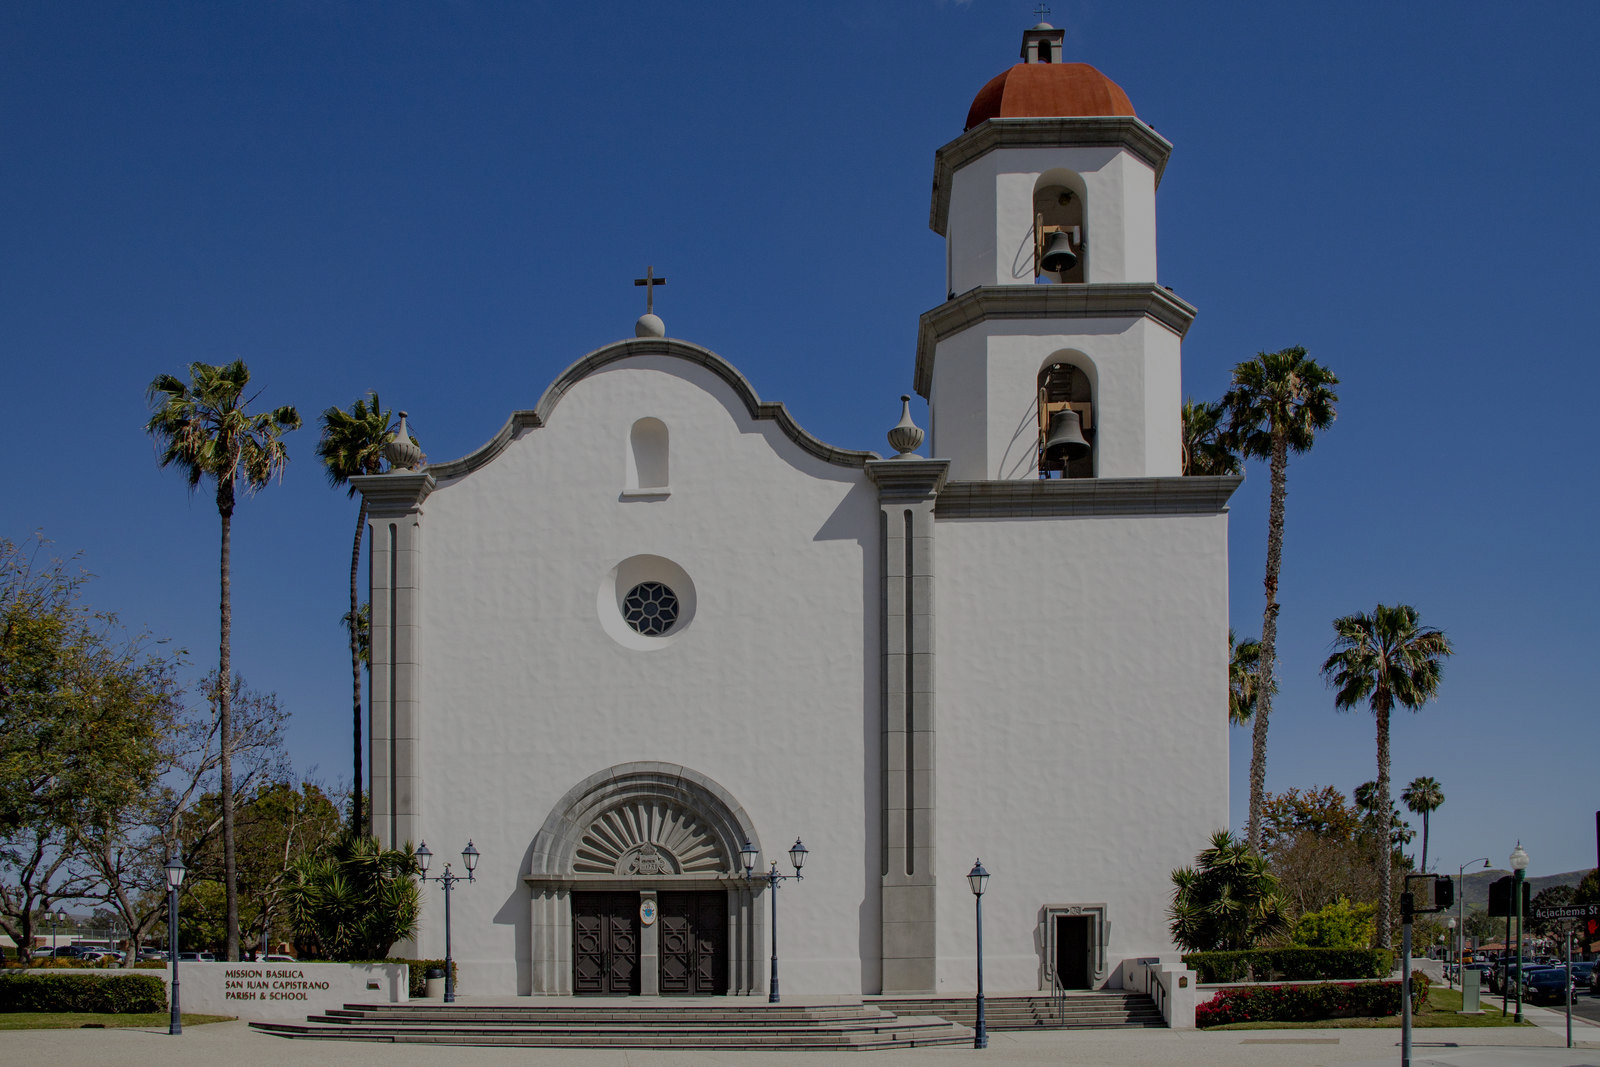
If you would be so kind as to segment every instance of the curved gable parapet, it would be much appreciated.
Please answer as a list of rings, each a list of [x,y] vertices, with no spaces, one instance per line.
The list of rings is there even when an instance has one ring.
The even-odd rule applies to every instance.
[[[620,341],[591,352],[567,368],[548,387],[533,410],[516,410],[492,440],[463,458],[428,466],[427,471],[440,480],[466,475],[489,463],[525,430],[545,426],[559,401],[584,378],[613,364],[633,357],[662,356],[681,359],[708,369],[732,389],[753,419],[774,421],[780,430],[806,453],[833,465],[861,469],[869,461],[881,458],[875,452],[840,449],[827,444],[801,428],[782,402],[762,402],[747,379],[724,359],[708,349],[683,341],[659,337]]]

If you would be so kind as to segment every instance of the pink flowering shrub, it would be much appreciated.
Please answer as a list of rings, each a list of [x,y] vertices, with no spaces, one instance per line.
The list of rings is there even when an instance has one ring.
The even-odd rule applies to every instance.
[[[1401,1008],[1399,981],[1376,982],[1320,983],[1304,985],[1256,985],[1222,989],[1209,1001],[1196,1007],[1196,1026],[1205,1027],[1252,1021],[1314,1021],[1340,1018],[1388,1016],[1398,1014]],[[1413,1011],[1421,1010],[1429,984],[1427,977],[1417,972],[1412,981]]]

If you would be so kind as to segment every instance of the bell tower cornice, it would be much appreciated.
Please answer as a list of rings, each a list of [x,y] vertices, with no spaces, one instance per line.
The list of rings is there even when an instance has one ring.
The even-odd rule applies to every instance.
[[[974,127],[936,151],[929,226],[941,236],[948,236],[947,231],[953,175],[959,169],[994,150],[1009,148],[1122,147],[1152,167],[1157,188],[1173,145],[1140,119],[1128,115],[1055,118],[994,118]]]
[[[919,320],[914,386],[917,394],[929,399],[932,386],[935,352],[942,342],[980,323],[1001,320],[1035,320],[1042,322],[1067,319],[1148,317],[1182,339],[1191,325],[1198,310],[1163,286],[1151,283],[1101,284],[976,287],[924,313]]]

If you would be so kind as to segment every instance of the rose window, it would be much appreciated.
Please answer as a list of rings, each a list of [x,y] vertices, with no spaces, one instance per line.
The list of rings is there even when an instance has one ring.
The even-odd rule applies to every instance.
[[[673,591],[661,582],[647,581],[634,586],[627,594],[623,601],[624,618],[635,631],[645,636],[659,636],[671,629],[679,615],[679,599]]]

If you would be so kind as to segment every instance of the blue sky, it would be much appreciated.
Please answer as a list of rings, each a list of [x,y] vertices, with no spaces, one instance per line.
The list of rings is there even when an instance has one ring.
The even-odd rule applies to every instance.
[[[670,279],[656,303],[670,334],[712,347],[828,443],[880,451],[910,383],[917,316],[943,299],[943,243],[927,226],[934,149],[958,135],[973,94],[1015,58],[1032,3],[821,2],[776,9],[726,3],[16,3],[0,7],[0,359],[0,441],[9,460],[0,536],[41,530],[95,573],[92,601],[191,650],[197,671],[215,660],[217,517],[211,500],[157,467],[143,428],[148,381],[194,361],[247,360],[266,404],[295,403],[309,427],[291,436],[288,478],[241,505],[234,526],[235,664],[253,686],[277,691],[294,714],[290,745],[298,769],[333,781],[348,773],[348,660],[339,631],[355,505],[326,486],[314,455],[316,413],[378,388],[438,461],[471,452],[583,353],[632,333],[646,263]],[[1235,361],[1297,343],[1343,378],[1338,421],[1311,453],[1291,460],[1280,632],[1281,690],[1272,722],[1268,788],[1332,784],[1347,790],[1376,774],[1371,714],[1338,714],[1317,675],[1336,616],[1403,600],[1456,643],[1438,703],[1396,719],[1395,783],[1430,773],[1445,786],[1430,853],[1447,867],[1487,854],[1500,866],[1520,837],[1538,874],[1594,865],[1597,789],[1594,318],[1600,226],[1593,202],[1600,8],[1592,4],[1135,5],[1055,2],[1050,21],[1067,28],[1067,57],[1099,66],[1176,147],[1159,193],[1161,280],[1201,310],[1184,348],[1186,393],[1216,398]],[[1243,634],[1260,632],[1267,472],[1254,466],[1231,511],[1232,623]],[[1249,738],[1234,731],[1232,817],[1244,821]]]

